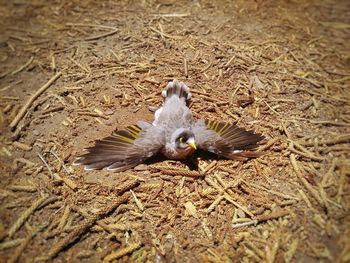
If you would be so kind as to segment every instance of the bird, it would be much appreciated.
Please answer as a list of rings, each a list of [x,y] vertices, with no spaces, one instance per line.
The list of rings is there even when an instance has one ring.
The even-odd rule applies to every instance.
[[[178,80],[174,80],[169,82],[162,92],[163,102],[162,106],[155,111],[153,123],[138,120],[137,124],[128,126],[125,129],[117,130],[107,137],[96,141],[94,146],[87,148],[85,153],[75,159],[74,165],[83,165],[86,170],[96,170],[106,168],[111,171],[120,172],[130,169],[142,163],[153,156],[159,154],[164,155],[167,159],[178,160],[188,160],[193,154],[198,149],[210,152],[222,157],[229,159],[238,160],[259,156],[258,152],[254,150],[259,146],[259,142],[263,140],[264,136],[251,130],[247,130],[236,125],[219,121],[202,119],[196,120],[193,116],[191,111],[188,105],[192,95],[188,86],[184,83]]]

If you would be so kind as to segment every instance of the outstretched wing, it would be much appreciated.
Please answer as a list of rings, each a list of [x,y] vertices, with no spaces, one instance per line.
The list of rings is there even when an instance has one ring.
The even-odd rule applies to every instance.
[[[116,131],[111,135],[101,140],[97,141],[93,147],[88,148],[86,153],[76,159],[74,163],[76,165],[84,165],[86,170],[90,170],[106,168],[109,170],[118,171],[123,171],[133,167],[154,155],[161,149],[164,144],[163,139],[163,131],[160,129],[151,125],[146,125],[142,128],[138,125],[132,125],[123,130]]]
[[[221,122],[206,120],[200,120],[193,125],[192,129],[195,135],[197,148],[212,152],[230,159],[240,159],[250,157],[255,157],[261,155],[257,152],[251,151],[258,147],[258,142],[264,139],[263,135],[249,131],[232,124]]]

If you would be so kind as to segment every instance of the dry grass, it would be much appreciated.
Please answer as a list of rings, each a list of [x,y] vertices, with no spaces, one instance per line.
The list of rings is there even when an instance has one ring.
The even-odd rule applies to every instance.
[[[30,258],[38,260],[65,260],[162,262],[348,262],[350,258],[349,221],[350,127],[349,6],[346,1],[281,2],[211,1],[190,2],[185,5],[168,2],[143,1],[139,3],[84,1],[62,1],[48,4],[42,1],[18,2],[1,5],[0,66],[0,177],[0,259],[16,262]],[[209,160],[198,155],[199,171],[190,171],[186,165],[172,161],[143,165],[124,173],[112,174],[106,171],[84,171],[71,165],[73,158],[95,140],[110,134],[115,129],[132,124],[141,119],[152,120],[152,112],[161,102],[160,93],[168,81],[175,78],[185,81],[193,92],[191,107],[196,118],[208,118],[233,122],[264,134],[268,139],[260,149],[266,153],[261,157],[243,162],[227,160]]]

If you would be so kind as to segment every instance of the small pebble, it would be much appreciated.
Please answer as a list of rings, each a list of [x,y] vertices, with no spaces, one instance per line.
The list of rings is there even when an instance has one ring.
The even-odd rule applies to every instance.
[[[157,106],[149,106],[148,108],[151,112],[155,112],[158,108]]]
[[[153,62],[157,59],[156,58],[155,54],[152,53],[149,57],[149,61],[152,62]]]
[[[108,109],[104,111],[104,114],[108,116],[113,114],[115,112],[111,109]]]
[[[135,171],[144,171],[148,170],[148,166],[145,164],[141,164],[139,165],[138,165],[135,167],[134,168]]]

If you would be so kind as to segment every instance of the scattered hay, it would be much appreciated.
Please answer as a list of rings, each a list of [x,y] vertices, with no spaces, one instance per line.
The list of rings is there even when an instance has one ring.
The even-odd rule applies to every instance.
[[[271,2],[199,2],[181,6],[177,3],[155,4],[151,1],[130,4],[125,2],[62,1],[58,4],[22,3],[7,3],[0,9],[2,34],[0,38],[0,139],[0,200],[4,205],[0,210],[0,256],[11,262],[32,258],[43,260],[57,259],[68,261],[149,261],[230,262],[239,259],[243,262],[286,262],[314,260],[328,262],[349,262],[349,235],[350,111],[348,44],[349,24],[346,16],[349,8],[346,1],[328,2],[313,1],[305,3],[284,2],[277,5]],[[226,121],[263,133],[268,140],[259,149],[264,155],[248,161],[208,160],[203,156],[197,157],[198,169],[194,170],[179,162],[167,161],[142,166],[124,173],[115,174],[104,171],[85,171],[71,166],[73,158],[93,141],[141,119],[151,120],[153,112],[162,103],[160,93],[168,81],[175,78],[185,81],[193,94],[190,105],[195,117]]]

